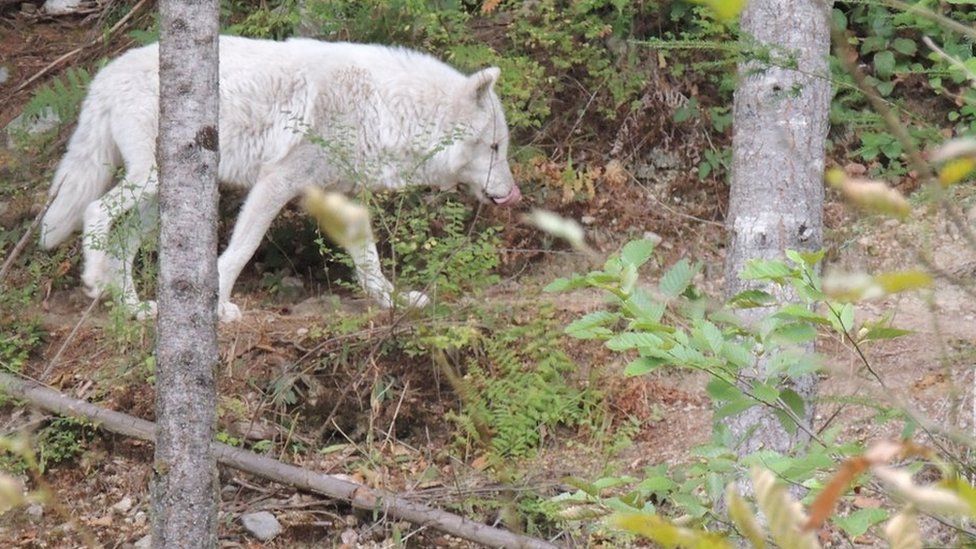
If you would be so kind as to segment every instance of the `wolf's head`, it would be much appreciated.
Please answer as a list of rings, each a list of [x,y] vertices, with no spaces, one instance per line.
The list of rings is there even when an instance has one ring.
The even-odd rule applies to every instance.
[[[473,74],[459,88],[454,99],[453,112],[457,124],[462,130],[458,139],[450,148],[450,165],[457,182],[467,185],[475,196],[481,200],[505,206],[515,205],[521,198],[521,193],[513,178],[507,158],[509,138],[507,125],[501,103],[492,89],[500,74],[499,68],[492,67]]]

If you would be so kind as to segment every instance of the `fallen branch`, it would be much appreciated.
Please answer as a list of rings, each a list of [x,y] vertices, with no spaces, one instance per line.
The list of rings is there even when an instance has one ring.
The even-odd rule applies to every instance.
[[[531,548],[555,548],[550,542],[524,536],[482,524],[444,511],[406,500],[395,495],[337,478],[297,467],[244,450],[217,443],[215,449],[219,463],[256,476],[350,503],[353,507],[388,515],[492,547]],[[33,381],[26,380],[7,373],[0,373],[0,391],[54,413],[81,418],[97,423],[109,431],[151,442],[155,435],[155,425],[151,422],[67,396]]]

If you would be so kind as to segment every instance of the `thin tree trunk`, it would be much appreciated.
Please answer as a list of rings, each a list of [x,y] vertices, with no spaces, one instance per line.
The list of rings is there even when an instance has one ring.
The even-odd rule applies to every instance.
[[[448,512],[332,476],[300,468],[244,450],[217,443],[214,450],[220,463],[241,471],[303,490],[346,501],[356,508],[372,511],[378,516],[387,515],[409,521],[420,526],[431,527],[476,543],[492,547],[545,549],[555,549],[554,545],[542,540],[521,535],[473,521]],[[154,425],[149,421],[72,398],[38,383],[0,372],[0,393],[29,401],[33,405],[54,413],[86,419],[109,431],[148,441],[154,441]]]
[[[215,0],[196,2],[160,1],[160,120],[157,147],[160,187],[159,197],[161,217],[158,292],[156,408],[156,441],[152,495],[153,515],[152,534],[153,546],[171,548],[216,547],[217,536],[217,470],[213,444],[216,420],[215,368],[218,360],[216,317],[218,285],[216,250],[218,135],[218,57],[219,3]]]
[[[825,150],[831,88],[828,65],[831,2],[822,0],[751,0],[743,12],[740,23],[743,33],[754,40],[754,48],[770,48],[774,60],[787,61],[786,66],[771,66],[748,60],[739,66],[740,81],[734,97],[733,167],[728,225],[730,238],[726,261],[726,295],[731,296],[749,287],[738,276],[748,260],[782,258],[786,250],[816,250],[822,248]],[[725,420],[736,440],[741,442],[736,451],[742,456],[763,448],[787,453],[808,441],[809,437],[801,429],[791,436],[769,408],[757,406]],[[810,375],[795,380],[792,387],[808,404],[804,418],[808,424],[813,415],[812,400],[816,393],[816,376]],[[747,324],[769,315],[769,308],[745,309],[740,315]],[[744,382],[761,377],[764,365],[760,364],[754,371],[743,372]],[[778,296],[783,302],[792,300],[795,296],[788,292]]]

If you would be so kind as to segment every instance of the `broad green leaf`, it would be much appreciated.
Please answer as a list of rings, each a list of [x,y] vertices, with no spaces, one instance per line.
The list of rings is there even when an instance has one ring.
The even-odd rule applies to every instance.
[[[548,292],[559,292],[586,287],[589,285],[585,277],[577,275],[570,278],[559,278],[553,281],[544,287],[543,291]]]
[[[666,476],[660,475],[647,478],[639,483],[636,488],[645,492],[646,493],[653,493],[663,495],[675,488],[675,483],[669,478]]]
[[[814,251],[806,252],[794,252],[801,262],[808,267],[813,267],[820,263],[825,256],[826,251],[822,249]],[[792,251],[787,251],[788,255]]]
[[[743,368],[750,366],[755,362],[755,355],[740,343],[729,341],[723,347],[721,356],[731,363],[736,367]]]
[[[650,357],[642,356],[630,362],[624,369],[624,375],[630,377],[646,374],[654,370],[667,363],[665,359],[654,357]]]
[[[720,353],[725,341],[724,337],[720,329],[712,323],[706,320],[702,320],[698,322],[698,327],[702,335],[712,352],[718,355]]]
[[[807,343],[814,340],[817,335],[816,329],[808,323],[804,322],[788,322],[778,325],[770,334],[771,340],[781,344],[798,344]]]
[[[598,311],[590,313],[571,323],[563,331],[570,336],[579,339],[587,339],[604,338],[612,336],[612,331],[605,326],[618,320],[620,315],[606,311]]]
[[[713,420],[718,420],[723,418],[737,415],[748,409],[760,404],[759,402],[752,398],[744,397],[745,398],[730,401],[714,411]]]
[[[828,325],[831,323],[829,318],[810,310],[807,306],[798,304],[788,304],[781,308],[778,312],[774,314],[774,318],[803,320],[819,324]]]
[[[780,391],[779,397],[781,401],[787,405],[796,416],[801,418],[804,417],[805,411],[805,401],[797,392],[789,388],[785,388]]]
[[[876,74],[880,79],[888,80],[895,70],[895,59],[894,54],[890,51],[882,51],[875,54],[873,62]]]
[[[831,520],[834,524],[841,528],[847,535],[853,538],[863,535],[870,527],[887,519],[889,515],[887,511],[880,508],[865,508],[853,512],[846,516],[834,516]]]
[[[913,333],[914,331],[890,327],[876,326],[869,329],[860,337],[860,341],[881,340],[893,339]]]
[[[730,307],[743,309],[768,306],[776,303],[776,298],[770,293],[760,290],[748,290],[738,293],[730,299],[728,303]]]
[[[647,320],[657,323],[662,317],[665,310],[665,304],[656,302],[646,291],[639,288],[635,288],[623,303],[624,310],[631,316],[636,319],[643,320]]]
[[[655,243],[650,240],[643,239],[631,241],[624,245],[620,253],[622,261],[633,265],[636,267],[640,267],[652,257],[655,247]]]
[[[897,38],[892,41],[893,49],[904,55],[913,56],[917,51],[917,46],[914,40],[904,38]]]
[[[661,345],[662,339],[653,334],[645,332],[625,332],[617,335],[608,340],[605,345],[610,349],[616,351],[620,351],[644,347],[656,347]]]
[[[757,259],[748,261],[740,274],[740,278],[744,280],[770,280],[778,282],[786,278],[795,274],[795,270],[782,261],[776,260],[761,260]]]
[[[639,479],[629,476],[623,476],[619,477],[604,477],[597,480],[592,483],[593,487],[597,490],[600,491],[615,487],[629,485],[635,483]]]
[[[706,391],[713,400],[721,402],[742,399],[746,398],[739,388],[735,384],[714,377],[706,386]]]
[[[763,383],[757,382],[751,387],[754,397],[765,403],[772,403],[776,402],[780,394],[778,389],[770,385]]]
[[[682,259],[675,264],[661,279],[659,285],[660,291],[665,295],[669,297],[676,297],[682,294],[686,290],[697,271],[686,259]]]
[[[624,266],[620,275],[620,291],[625,295],[629,295],[634,288],[638,279],[637,267],[627,262]]]

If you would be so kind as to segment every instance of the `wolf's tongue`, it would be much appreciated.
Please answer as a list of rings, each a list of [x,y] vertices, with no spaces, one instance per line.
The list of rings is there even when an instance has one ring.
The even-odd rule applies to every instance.
[[[515,204],[519,202],[522,196],[519,188],[517,185],[513,185],[511,190],[508,195],[502,198],[491,198],[497,205],[504,206],[510,206]]]

